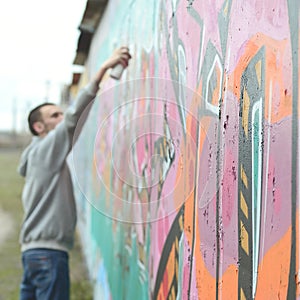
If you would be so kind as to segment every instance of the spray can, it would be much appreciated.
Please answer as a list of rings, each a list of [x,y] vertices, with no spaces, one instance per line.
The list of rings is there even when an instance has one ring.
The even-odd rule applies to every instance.
[[[110,74],[110,78],[111,77],[114,79],[119,80],[121,77],[124,70],[124,68],[122,64],[118,64],[111,70]]]

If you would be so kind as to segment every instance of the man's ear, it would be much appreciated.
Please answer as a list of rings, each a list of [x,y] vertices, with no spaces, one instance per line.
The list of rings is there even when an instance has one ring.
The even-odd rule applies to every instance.
[[[45,126],[42,122],[38,121],[34,123],[32,124],[34,125],[32,125],[34,129],[37,133],[39,135],[43,134],[45,130]]]

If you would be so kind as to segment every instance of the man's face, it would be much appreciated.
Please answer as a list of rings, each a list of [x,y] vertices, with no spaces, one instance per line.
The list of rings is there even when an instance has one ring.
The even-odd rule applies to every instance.
[[[64,118],[62,109],[59,107],[55,105],[49,105],[42,107],[40,110],[40,112],[42,116],[42,123],[44,126],[44,130],[43,134],[45,135],[46,134],[57,126],[63,119]]]

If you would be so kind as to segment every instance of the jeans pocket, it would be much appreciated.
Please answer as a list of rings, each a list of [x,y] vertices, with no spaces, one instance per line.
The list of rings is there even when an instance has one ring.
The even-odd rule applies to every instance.
[[[45,288],[47,288],[50,284],[52,280],[52,266],[51,259],[48,257],[43,255],[39,255],[30,258],[27,263],[27,268],[28,266],[30,276],[32,281],[36,287],[42,290]]]

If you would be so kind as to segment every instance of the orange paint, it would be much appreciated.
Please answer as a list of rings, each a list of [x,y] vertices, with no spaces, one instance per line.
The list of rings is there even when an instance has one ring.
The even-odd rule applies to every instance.
[[[233,73],[228,76],[228,90],[231,90],[235,95],[239,102],[240,98],[241,80],[243,73],[249,64],[251,60],[261,48],[265,47],[265,57],[264,55],[265,62],[263,68],[265,68],[264,73],[265,86],[262,87],[265,93],[265,116],[268,120],[268,113],[269,99],[272,98],[271,120],[273,124],[284,118],[292,114],[292,102],[291,91],[286,90],[286,85],[284,81],[286,76],[291,76],[291,74],[285,74],[283,58],[288,46],[288,40],[284,40],[278,41],[260,33],[259,32],[256,36],[249,40],[245,47],[243,55],[241,56],[237,65]],[[279,99],[276,99],[277,103],[276,110],[274,107],[274,97],[276,86],[279,87]],[[269,90],[271,85],[271,91]]]
[[[262,260],[259,265],[258,270],[258,281],[257,286],[256,299],[265,299],[266,295],[268,295],[268,299],[287,299],[287,294],[289,279],[289,273],[291,236],[291,228],[289,228],[284,236],[265,253]]]

